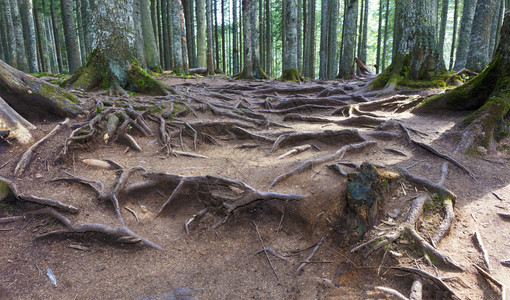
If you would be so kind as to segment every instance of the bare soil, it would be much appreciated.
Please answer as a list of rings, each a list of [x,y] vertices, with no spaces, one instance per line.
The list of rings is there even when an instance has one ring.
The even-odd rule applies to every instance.
[[[121,244],[97,234],[85,233],[36,238],[41,234],[64,227],[58,221],[47,216],[29,216],[21,221],[0,225],[0,299],[380,299],[391,299],[373,288],[377,286],[387,286],[408,295],[414,277],[391,269],[395,265],[401,264],[423,269],[445,280],[461,299],[499,299],[500,295],[497,287],[488,283],[472,265],[480,260],[480,251],[473,245],[472,236],[476,230],[480,233],[489,256],[492,276],[510,287],[510,271],[499,262],[510,259],[510,227],[496,212],[510,212],[510,157],[507,152],[494,151],[474,155],[452,154],[457,142],[444,134],[465,117],[465,113],[418,116],[408,112],[376,111],[379,116],[400,121],[417,132],[414,137],[455,158],[475,174],[476,181],[451,163],[445,186],[458,196],[455,206],[456,217],[450,232],[437,247],[465,268],[464,273],[428,266],[420,256],[399,246],[404,259],[386,258],[378,276],[377,272],[384,250],[367,256],[349,251],[360,242],[339,229],[345,211],[347,178],[321,164],[277,184],[270,191],[306,195],[304,200],[287,202],[274,200],[255,203],[235,212],[224,225],[210,229],[220,218],[213,214],[206,215],[187,235],[184,229],[185,221],[205,207],[191,191],[175,200],[155,219],[155,214],[170,195],[174,187],[155,188],[146,192],[123,195],[119,198],[122,215],[129,229],[163,247],[161,251],[152,248]],[[247,139],[243,140],[228,134],[214,135],[220,146],[199,141],[195,152],[191,137],[184,138],[185,151],[204,155],[208,158],[166,155],[156,138],[158,123],[149,122],[156,135],[145,137],[132,131],[142,148],[141,152],[127,150],[127,145],[98,140],[70,153],[65,161],[55,160],[73,127],[69,126],[41,146],[25,174],[20,179],[13,176],[14,165],[24,149],[17,145],[0,144],[0,167],[0,175],[15,182],[24,193],[54,199],[80,208],[78,215],[65,214],[74,224],[100,223],[112,226],[120,225],[111,204],[99,201],[89,189],[81,185],[51,181],[70,173],[79,177],[103,182],[109,191],[117,178],[116,171],[90,167],[83,163],[85,158],[110,159],[126,167],[143,166],[148,172],[163,172],[187,176],[216,175],[243,181],[257,190],[266,191],[274,178],[297,167],[300,162],[334,152],[351,141],[311,140],[283,146],[274,153],[267,155],[273,144]],[[409,172],[437,183],[444,160],[399,138],[377,141],[378,145],[347,153],[341,161],[359,164],[369,162],[389,170],[413,165]],[[242,100],[244,105],[257,111],[267,97],[295,97],[295,93],[271,92],[265,98],[251,91],[235,94],[216,92],[230,100],[220,99],[212,94],[215,87],[227,85],[300,88],[310,86],[345,87],[345,83],[331,82],[292,84],[275,81],[245,82],[219,78],[205,79],[186,79],[163,77],[163,81],[178,90],[184,99],[190,96],[213,102],[235,104]],[[403,220],[414,196],[422,191],[406,183],[382,203],[381,219],[398,223]],[[275,133],[293,130],[297,132],[355,128],[332,123],[311,123],[300,121],[283,121],[283,115],[264,112],[269,120],[289,127],[256,127],[250,131],[277,139]],[[11,199],[0,202],[0,217],[22,215],[41,206]],[[33,122],[38,128],[34,134],[37,141],[58,124],[59,120],[41,118]],[[223,116],[215,116],[206,109],[182,118],[186,121],[233,120]],[[424,299],[444,299],[444,295],[433,283],[425,281]],[[307,143],[317,146],[302,153],[279,160],[274,159],[292,148]],[[264,244],[283,256],[284,260],[268,253],[274,272],[265,255],[254,224],[258,226]],[[297,270],[324,235],[325,239],[301,274]],[[328,116],[332,108],[300,114],[327,117],[333,121],[347,118]],[[93,108],[93,98],[107,97],[92,93],[82,98],[85,106]],[[380,222],[369,234],[391,230],[392,226]],[[434,220],[424,215],[420,226],[425,230]],[[46,275],[49,267],[58,282],[55,288]],[[374,127],[357,127],[362,134],[373,132]],[[139,171],[128,183],[144,181]],[[299,93],[304,98],[316,98],[317,92]],[[346,84],[357,89],[366,82],[357,81]],[[87,120],[84,116],[70,121],[76,125]],[[399,216],[391,220],[388,214],[399,209]],[[398,155],[389,148],[404,152],[407,156]],[[415,94],[434,93],[441,91],[420,91]],[[441,212],[431,211],[431,215],[440,216]],[[140,100],[154,98],[139,95]],[[322,278],[330,280],[334,285],[324,282]],[[135,212],[139,221],[126,207]],[[354,169],[343,167],[348,173]],[[240,145],[258,145],[253,148]]]

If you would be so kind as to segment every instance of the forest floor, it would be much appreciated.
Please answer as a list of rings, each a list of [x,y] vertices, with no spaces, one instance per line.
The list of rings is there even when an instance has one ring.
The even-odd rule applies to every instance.
[[[510,287],[510,271],[500,261],[510,259],[510,225],[496,214],[510,211],[510,154],[494,151],[470,155],[453,154],[457,141],[445,134],[467,114],[414,115],[397,107],[370,109],[377,120],[397,120],[409,128],[414,138],[452,156],[474,174],[475,179],[451,163],[444,186],[456,194],[455,219],[449,234],[438,244],[438,249],[463,266],[464,273],[430,266],[418,254],[401,247],[410,243],[404,239],[398,242],[403,258],[386,257],[377,275],[385,251],[377,251],[366,257],[360,252],[351,253],[351,249],[361,242],[338,228],[345,210],[347,177],[326,166],[340,162],[360,164],[369,162],[386,170],[397,171],[397,167],[409,167],[409,172],[434,182],[439,180],[444,160],[410,143],[395,130],[392,135],[377,134],[377,122],[340,115],[332,117],[332,112],[345,105],[378,98],[373,95],[351,97],[365,86],[367,81],[287,83],[276,81],[241,81],[219,78],[201,78],[189,79],[162,77],[162,81],[176,89],[181,94],[177,97],[195,110],[179,118],[197,131],[195,150],[193,135],[184,134],[181,146],[179,134],[172,138],[173,149],[205,156],[167,155],[157,139],[159,122],[147,121],[155,135],[144,136],[130,129],[143,151],[136,152],[119,143],[107,143],[99,139],[69,153],[65,161],[55,160],[75,126],[86,121],[86,116],[71,120],[71,125],[58,131],[57,135],[41,145],[36,156],[24,174],[17,179],[12,171],[23,148],[15,145],[0,144],[0,175],[14,182],[22,193],[54,199],[80,208],[79,214],[65,214],[73,224],[100,223],[114,227],[121,225],[110,202],[99,201],[95,194],[84,185],[51,181],[70,175],[101,182],[109,192],[118,177],[116,171],[91,167],[83,163],[83,159],[109,159],[127,168],[141,166],[148,172],[161,172],[187,176],[220,176],[241,181],[260,191],[304,195],[304,199],[294,201],[270,200],[252,203],[235,211],[223,224],[213,227],[222,218],[216,213],[207,213],[198,222],[192,222],[188,235],[184,223],[204,208],[196,184],[191,184],[155,217],[160,208],[175,188],[175,184],[160,185],[144,191],[119,194],[120,210],[128,229],[161,246],[164,250],[117,243],[99,234],[83,233],[36,238],[41,234],[64,227],[57,220],[45,215],[29,216],[22,220],[0,225],[0,299],[391,299],[373,288],[380,286],[393,288],[408,296],[414,277],[390,268],[399,264],[422,269],[443,279],[461,299],[500,299],[498,288],[485,280],[472,265],[482,257],[472,240],[473,232],[480,232],[490,263],[492,276]],[[424,190],[404,181],[380,206],[380,222],[367,236],[389,231],[404,219],[414,196]],[[374,145],[349,151],[343,157],[319,164],[283,180],[269,188],[275,178],[297,167],[306,160],[334,153],[343,146],[361,141],[357,134],[338,132],[345,129],[356,129],[364,139],[376,141]],[[41,206],[7,198],[0,202],[0,217],[22,215]],[[33,120],[38,128],[34,134],[37,141],[58,124],[59,120]],[[445,296],[434,283],[424,280],[424,299],[441,299]],[[411,99],[443,90],[405,92],[399,103],[403,108]],[[109,99],[104,95],[90,93],[82,96],[83,104],[92,111],[97,99]],[[314,145],[304,152],[280,159],[276,158],[295,146]],[[300,106],[304,99],[329,98],[318,106]],[[144,181],[140,170],[130,178],[128,185]],[[299,268],[323,237],[325,238],[307,264]],[[297,118],[297,113],[322,119],[312,122]],[[46,275],[48,267],[58,281],[55,288]],[[333,135],[295,135],[304,132],[333,132]],[[296,137],[284,139],[275,148],[272,143],[283,134]],[[428,220],[426,214],[419,221],[418,228],[426,228]],[[138,102],[153,101],[153,96],[136,96]],[[264,246],[275,251],[280,257],[260,251]],[[242,194],[238,188],[231,187],[228,195]],[[395,208],[401,212],[394,218],[389,218]],[[349,172],[355,171],[353,167],[344,165],[343,169]],[[257,135],[247,136],[239,127]],[[229,111],[235,114],[213,115]],[[342,120],[357,120],[345,124]]]

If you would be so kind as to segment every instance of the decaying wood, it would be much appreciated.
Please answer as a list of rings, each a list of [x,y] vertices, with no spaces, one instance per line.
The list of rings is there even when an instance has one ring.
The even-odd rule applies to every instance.
[[[18,177],[22,175],[30,162],[34,154],[34,152],[39,146],[40,145],[49,138],[53,136],[61,127],[67,125],[70,121],[67,117],[65,120],[55,127],[45,136],[28,148],[22,155],[17,165],[16,165],[14,173],[16,177]]]
[[[269,188],[273,187],[277,184],[295,175],[310,169],[315,166],[321,164],[335,160],[341,160],[346,153],[353,150],[357,150],[362,149],[366,147],[375,145],[378,142],[370,141],[365,141],[365,142],[354,144],[345,145],[338,150],[336,152],[308,160],[302,163],[296,168],[275,178],[270,185]]]
[[[102,224],[89,224],[73,225],[69,219],[54,210],[50,208],[47,208],[32,212],[29,214],[48,214],[55,218],[65,225],[68,228],[64,230],[58,230],[46,233],[40,236],[39,238],[47,237],[51,235],[71,233],[79,233],[94,232],[104,234],[120,243],[126,243],[130,244],[139,243],[159,250],[163,250],[160,246],[136,234],[124,226],[112,227]]]
[[[473,241],[480,251],[482,255],[483,262],[486,269],[490,272],[491,269],[488,254],[484,246],[482,238],[479,232],[478,231],[475,231],[474,235],[473,233]]]

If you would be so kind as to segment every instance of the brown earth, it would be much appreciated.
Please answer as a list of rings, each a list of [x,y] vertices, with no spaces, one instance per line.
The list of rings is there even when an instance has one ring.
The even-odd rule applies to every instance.
[[[190,192],[171,203],[158,218],[153,218],[175,187],[163,187],[119,197],[122,212],[127,228],[161,246],[163,250],[117,243],[97,234],[86,233],[37,238],[40,234],[64,227],[49,216],[29,216],[21,221],[0,225],[0,299],[190,299],[194,297],[201,299],[390,299],[373,289],[377,286],[391,287],[408,296],[414,277],[389,268],[400,263],[394,258],[387,257],[378,276],[377,271],[385,251],[378,251],[365,258],[362,253],[349,253],[358,242],[338,229],[345,211],[347,178],[321,164],[277,184],[271,191],[305,195],[305,200],[287,202],[271,200],[253,204],[239,210],[224,224],[214,229],[209,228],[221,218],[209,213],[186,235],[183,223],[205,206]],[[74,150],[65,161],[55,160],[72,130],[72,124],[40,147],[37,155],[22,178],[14,178],[13,169],[18,156],[24,149],[16,145],[0,144],[0,175],[15,182],[24,193],[54,199],[80,208],[79,215],[66,215],[74,224],[100,223],[112,226],[120,225],[111,204],[98,201],[93,193],[83,185],[53,182],[55,178],[66,177],[65,171],[80,177],[103,182],[109,191],[117,177],[114,170],[95,169],[81,162],[84,158],[110,159],[126,167],[143,166],[148,172],[162,172],[188,176],[215,175],[240,180],[261,191],[267,191],[274,178],[294,168],[307,159],[334,152],[351,141],[311,140],[283,146],[273,154],[267,155],[273,144],[248,139],[243,141],[228,134],[214,135],[221,146],[199,141],[195,152],[191,138],[185,137],[185,151],[204,155],[209,158],[165,156],[155,136],[144,137],[132,130],[143,152],[126,151],[126,145],[114,143],[106,144],[101,140],[87,144],[87,148]],[[414,137],[455,158],[475,174],[476,181],[451,163],[445,185],[458,196],[455,207],[456,217],[450,232],[437,248],[465,267],[464,273],[431,267],[400,243],[397,249],[405,255],[400,264],[423,269],[441,278],[463,299],[499,299],[499,290],[479,275],[473,265],[481,258],[472,241],[472,234],[479,230],[489,256],[492,276],[510,286],[510,272],[499,261],[510,259],[510,226],[495,213],[510,212],[509,152],[493,152],[469,155],[452,154],[456,141],[443,135],[466,114],[443,114],[419,116],[406,112],[394,113],[380,110],[375,113],[388,119],[395,119],[418,132]],[[414,165],[408,171],[437,183],[444,160],[398,138],[378,141],[378,145],[347,153],[341,161],[359,164],[369,162],[389,170]],[[236,94],[221,93],[226,99],[212,93],[215,87],[227,85],[267,87],[306,86],[347,87],[337,82],[312,82],[299,85],[274,81],[260,82],[243,82],[224,79],[182,79],[164,77],[163,81],[177,89],[185,100],[190,96],[213,102],[236,104],[240,101],[257,112],[266,97],[291,97],[295,93],[269,92],[264,96],[248,91]],[[259,127],[250,131],[273,138],[277,132],[330,130],[349,128],[332,123],[284,122],[283,115],[266,113],[268,119],[291,128]],[[420,190],[406,182],[382,203],[381,219],[388,220],[386,213],[398,208],[401,212],[394,222],[402,222],[413,198]],[[9,199],[0,202],[0,217],[22,215],[41,206]],[[38,140],[52,129],[60,120],[33,120],[38,129],[33,133]],[[190,113],[184,118],[187,122],[230,119],[213,115],[207,110],[199,111],[197,117]],[[318,146],[299,154],[279,160],[274,159],[291,148],[307,143]],[[441,299],[445,296],[433,283],[426,281],[424,299]],[[254,223],[258,226],[264,244],[284,256],[285,260],[268,253],[274,272],[265,256]],[[325,240],[301,274],[296,270],[324,235]],[[107,96],[88,94],[81,99],[92,110],[94,98]],[[391,230],[391,226],[381,223],[368,234]],[[52,269],[58,287],[53,286],[46,275],[47,268]],[[330,109],[302,114],[327,117]],[[142,172],[138,172],[129,182],[142,182]],[[373,127],[357,128],[363,134],[374,131]],[[399,156],[387,148],[403,151],[407,156]],[[430,219],[424,216],[420,226],[425,228]],[[83,117],[70,122],[76,125],[87,120]],[[355,89],[365,81],[348,83]],[[318,94],[309,92],[301,96],[311,98]],[[150,121],[152,129],[157,132],[158,124]],[[321,278],[330,279],[336,286],[323,282]],[[253,148],[237,148],[247,144],[259,146]],[[346,117],[328,117],[332,120],[342,120]],[[125,207],[136,212],[138,220]],[[419,93],[435,93],[441,91],[420,91]]]

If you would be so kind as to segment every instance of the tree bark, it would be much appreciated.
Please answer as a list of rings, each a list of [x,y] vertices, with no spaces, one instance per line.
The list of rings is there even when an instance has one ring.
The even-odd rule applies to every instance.
[[[17,51],[16,60],[17,58],[17,68],[23,71],[29,71],[28,61],[27,58],[25,44],[23,37],[23,30],[17,0],[7,0],[10,4],[10,10],[12,15],[13,29],[12,33],[15,37],[15,43],[16,47],[15,51]]]
[[[302,71],[302,62],[303,58],[302,55],[303,47],[302,26],[302,15],[303,17],[302,10],[302,0],[297,0],[297,4],[296,2],[297,8],[297,69],[300,74]]]
[[[455,0],[454,15],[454,20],[452,38],[452,42],[450,56],[450,64],[448,69],[451,70],[453,69],[453,65],[455,56],[454,57],[455,52],[456,42],[457,33],[458,25],[458,8],[459,0]]]
[[[91,29],[92,25],[91,23],[91,19],[90,0],[79,0],[82,18],[83,20],[83,26],[84,40],[83,40],[85,48],[85,55],[87,58],[90,54],[92,50],[92,34]]]
[[[338,71],[337,52],[337,35],[338,13],[339,9],[338,4],[339,4],[338,0],[328,0],[328,9],[327,13],[328,19],[328,31],[327,70],[327,79],[331,80],[335,79]]]
[[[387,47],[388,36],[388,32],[389,14],[390,14],[389,7],[389,0],[386,0],[386,7],[385,12],[386,10],[385,19],[385,27],[384,31],[383,48],[382,61],[381,66],[381,70],[384,70],[386,65]]]
[[[308,78],[314,79],[315,75],[315,26],[316,22],[315,15],[316,11],[315,9],[316,4],[315,0],[308,0],[307,7],[307,19],[305,31],[305,38],[304,57],[303,72],[305,77]]]
[[[16,68],[18,67],[17,57],[16,44],[16,36],[13,34],[7,34],[7,45],[9,46],[8,53],[8,57],[9,57],[8,61],[10,65]],[[11,10],[9,1],[5,2],[2,2],[3,8],[3,15],[5,22],[7,32],[10,33],[14,32],[14,27],[13,23]]]
[[[498,0],[478,0],[476,7],[471,34],[471,38],[467,58],[466,68],[467,68],[475,72],[481,72],[487,65],[490,61],[489,50],[491,23],[492,18],[494,18],[496,4]]]
[[[37,53],[40,71],[44,72],[48,72],[49,70],[47,67],[48,65],[45,58],[45,49],[43,45],[43,40],[47,40],[44,34],[44,28],[43,23],[39,14],[39,1],[35,0],[33,8],[33,14],[34,22],[36,33]]]
[[[215,71],[214,59],[213,52],[213,46],[214,40],[213,29],[212,4],[212,0],[206,0],[206,11],[207,33],[207,75],[209,76],[214,75]]]
[[[296,81],[300,80],[299,73],[297,69],[298,63],[298,57],[297,53],[298,49],[297,44],[297,6],[296,0],[285,0],[285,13],[286,33],[284,43],[285,50],[284,64],[282,68],[282,80]]]
[[[498,33],[496,33],[500,30],[500,26],[501,20],[503,7],[502,6],[503,4],[501,0],[496,0],[496,4],[494,16],[492,20],[491,28],[490,32],[489,45],[488,53],[489,59],[492,59],[494,52],[494,51],[497,46],[497,42]]]
[[[61,0],[61,8],[65,41],[67,52],[68,62],[69,68],[69,72],[73,73],[79,69],[81,65],[81,61],[78,42],[76,34],[76,29],[74,21],[73,6],[72,0]]]
[[[449,0],[442,0],[442,7],[441,18],[439,34],[439,42],[438,40],[439,53],[443,54],[446,29],[446,25],[448,17],[448,14]]]
[[[253,66],[252,35],[251,16],[250,12],[252,4],[251,2],[257,0],[242,0],[242,10],[243,32],[243,41],[244,65],[243,70],[239,77],[245,79],[250,79],[254,78],[253,71],[254,73]]]
[[[467,57],[470,43],[473,20],[474,17],[476,0],[464,0],[464,4],[463,9],[461,21],[459,33],[457,50],[454,68],[455,71],[459,71],[466,67]]]
[[[207,0],[197,0],[196,4],[197,24],[197,50],[198,64],[200,68],[206,67],[207,65],[206,57],[207,57],[206,51],[207,51],[206,28],[206,12],[205,8]]]
[[[189,61],[191,68],[198,67],[196,61],[195,37],[193,25],[194,23],[193,14],[193,0],[184,0],[182,1],[184,11],[186,30],[186,37],[188,53]]]
[[[342,59],[339,68],[338,78],[351,79],[354,75],[355,71],[354,66],[354,55],[356,40],[357,14],[358,16],[358,0],[348,0],[347,5],[345,15],[344,23],[345,21],[343,37],[344,42],[342,48]]]
[[[239,58],[238,54],[239,50],[238,39],[238,27],[237,6],[237,0],[233,0],[232,8],[233,22],[232,26],[233,46],[232,52],[233,58],[232,66],[233,70],[233,74],[238,74],[239,72]]]
[[[379,3],[378,25],[377,45],[376,56],[376,62],[375,67],[377,75],[379,73],[379,69],[381,65],[381,44],[383,32],[382,29],[382,22],[383,4],[383,0],[380,0]]]
[[[328,47],[328,31],[327,20],[328,0],[322,0],[321,5],[321,15],[320,48],[319,55],[320,59],[319,72],[319,79],[327,79],[327,73],[328,67],[327,63]]]
[[[446,93],[435,96],[427,100],[414,111],[418,113],[436,113],[440,108],[453,111],[478,109],[465,119],[463,123],[459,124],[458,128],[462,129],[462,134],[457,151],[462,152],[477,151],[477,146],[482,146],[490,150],[495,150],[495,143],[509,134],[508,121],[508,113],[510,109],[510,93],[508,89],[510,82],[510,10],[506,10],[504,22],[501,31],[501,37],[497,51],[491,62],[484,71],[467,83]]]
[[[79,47],[80,51],[81,65],[85,64],[88,53],[86,52],[84,40],[84,23],[83,18],[81,12],[81,5],[79,0],[74,0],[74,4],[76,8],[76,16],[78,35]]]
[[[141,24],[145,57],[146,64],[148,69],[154,72],[161,73],[162,71],[160,63],[157,45],[151,16],[150,5],[150,0],[140,0],[141,10]]]
[[[271,77],[273,73],[273,57],[272,53],[273,49],[272,34],[272,18],[270,4],[271,0],[265,0],[266,12],[266,19],[265,17],[266,29],[265,27],[266,32],[265,37],[266,35],[266,54],[265,52],[266,58],[266,66],[265,70],[269,77]]]
[[[22,19],[25,36],[25,41],[26,49],[28,56],[27,58],[30,72],[35,73],[39,72],[36,39],[36,34],[34,21],[33,14],[33,5],[32,0],[22,0],[21,10],[20,11]]]

